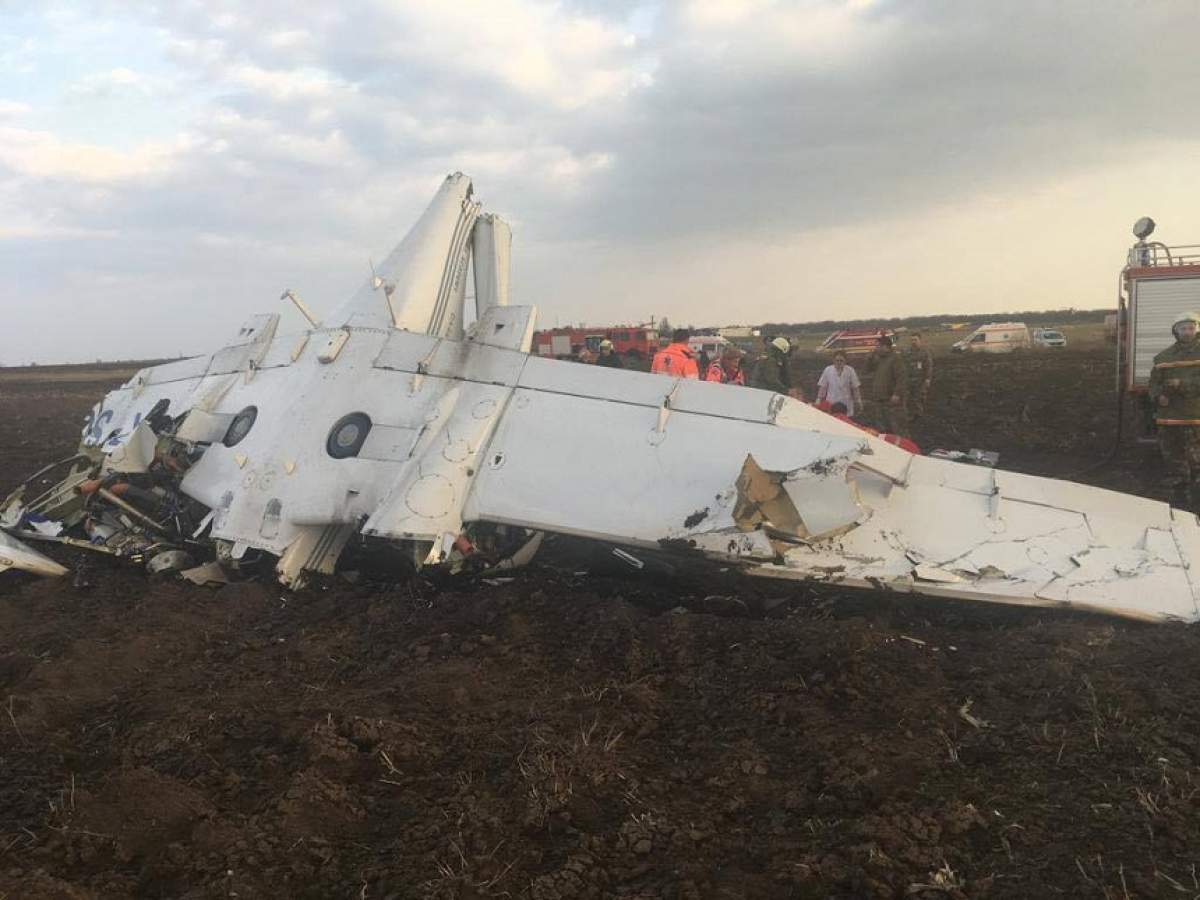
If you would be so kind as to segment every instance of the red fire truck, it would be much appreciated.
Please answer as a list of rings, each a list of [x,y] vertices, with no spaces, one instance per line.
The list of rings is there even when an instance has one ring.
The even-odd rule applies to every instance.
[[[817,347],[817,352],[826,353],[833,353],[839,351],[845,352],[848,356],[868,354],[874,350],[880,337],[887,336],[895,343],[894,333],[890,330],[876,329],[866,330],[842,330],[833,332],[822,344]]]
[[[659,335],[653,325],[615,325],[617,326],[573,327],[549,329],[535,332],[533,339],[533,352],[540,356],[555,357],[567,357],[584,348],[597,353],[601,341],[607,339],[613,342],[614,352],[633,358],[647,358],[659,350]]]
[[[1151,218],[1144,217],[1135,224],[1133,231],[1138,241],[1130,250],[1121,276],[1117,319],[1117,362],[1123,391],[1136,396],[1144,414],[1143,423],[1149,431],[1153,418],[1147,395],[1148,383],[1154,356],[1174,342],[1171,326],[1181,313],[1200,310],[1200,245],[1182,245],[1171,247],[1157,241],[1146,241],[1156,225]]]

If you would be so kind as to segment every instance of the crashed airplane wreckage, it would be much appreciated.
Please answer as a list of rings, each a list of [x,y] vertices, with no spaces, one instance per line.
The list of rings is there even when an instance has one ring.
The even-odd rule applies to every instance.
[[[23,542],[44,539],[143,560],[151,570],[180,570],[199,582],[255,559],[271,561],[282,584],[299,587],[310,573],[331,573],[349,543],[400,548],[418,565],[516,566],[531,558],[544,532],[577,536],[625,548],[684,549],[757,575],[1016,604],[1079,608],[1148,619],[1196,620],[1200,578],[1200,527],[1195,516],[1149,500],[1075,484],[910,454],[796,400],[763,391],[562,362],[529,355],[536,311],[508,304],[510,230],[502,218],[480,214],[467,176],[449,176],[416,226],[343,308],[323,324],[296,295],[285,292],[311,324],[300,336],[277,336],[278,314],[254,317],[216,354],[145,368],[99,403],[88,417],[79,453],[28,480],[0,508],[0,566],[56,575],[66,570]],[[467,273],[474,272],[475,321],[464,328]]]

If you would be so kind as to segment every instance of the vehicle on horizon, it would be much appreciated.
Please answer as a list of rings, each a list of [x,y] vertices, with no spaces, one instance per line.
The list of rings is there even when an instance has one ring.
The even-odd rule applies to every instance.
[[[731,340],[747,340],[760,337],[762,332],[759,328],[748,326],[725,326],[717,329],[717,334],[722,337]]]
[[[1062,348],[1066,347],[1067,343],[1065,335],[1060,331],[1054,329],[1038,328],[1033,331],[1033,345],[1037,347],[1052,348]]]
[[[553,358],[569,357],[583,348],[598,354],[601,341],[608,339],[613,342],[613,351],[629,358],[640,359],[651,357],[660,347],[659,333],[653,325],[618,325],[614,326],[585,326],[548,329],[535,332],[533,339],[533,345],[536,355]]]
[[[1017,322],[993,323],[981,325],[967,337],[953,344],[951,348],[952,352],[979,352],[998,353],[1011,352],[1021,349],[1027,349],[1032,346],[1032,338],[1029,329],[1025,323]]]
[[[688,342],[690,349],[697,354],[704,353],[711,360],[717,359],[726,346],[731,345],[731,341],[719,335],[709,334],[700,334],[691,336]]]
[[[895,331],[889,329],[848,329],[836,331],[829,335],[816,349],[818,353],[826,353],[831,354],[840,351],[852,356],[869,354],[877,345],[880,337],[887,337],[894,345],[896,341]]]

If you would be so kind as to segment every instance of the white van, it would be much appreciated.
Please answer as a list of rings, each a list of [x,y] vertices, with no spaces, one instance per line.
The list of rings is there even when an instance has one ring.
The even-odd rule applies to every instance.
[[[966,338],[952,345],[952,352],[1009,352],[1019,349],[1026,349],[1032,346],[1031,334],[1025,323],[994,323],[981,326]]]
[[[725,338],[718,335],[704,334],[700,335],[694,335],[688,340],[689,348],[698,355],[703,352],[707,355],[710,361],[714,361],[719,358],[721,353],[731,342]],[[702,378],[704,373],[700,373]]]

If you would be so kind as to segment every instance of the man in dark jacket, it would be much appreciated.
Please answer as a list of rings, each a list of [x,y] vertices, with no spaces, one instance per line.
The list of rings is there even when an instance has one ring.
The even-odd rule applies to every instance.
[[[877,427],[880,431],[904,437],[909,437],[907,406],[909,387],[908,368],[902,355],[896,352],[889,337],[882,335],[878,339],[876,349],[867,360],[866,367],[868,373],[872,374],[871,394]]]
[[[922,333],[915,332],[910,335],[910,346],[907,352],[907,364],[911,380],[909,400],[910,410],[916,419],[924,416],[933,373],[933,359],[931,351],[924,345]]]
[[[605,339],[600,342],[599,347],[599,354],[594,364],[601,367],[624,368],[619,356],[614,351],[614,346],[611,340]]]
[[[776,337],[767,344],[767,353],[756,365],[751,383],[752,387],[774,391],[798,399],[804,399],[801,391],[792,384],[789,355],[791,347],[788,341],[782,337]]]
[[[1149,396],[1154,408],[1160,449],[1166,469],[1166,479],[1171,491],[1171,504],[1177,507],[1194,511],[1200,498],[1196,488],[1200,475],[1200,342],[1197,338],[1200,314],[1189,312],[1178,317],[1172,327],[1175,343],[1155,356],[1149,382]]]

